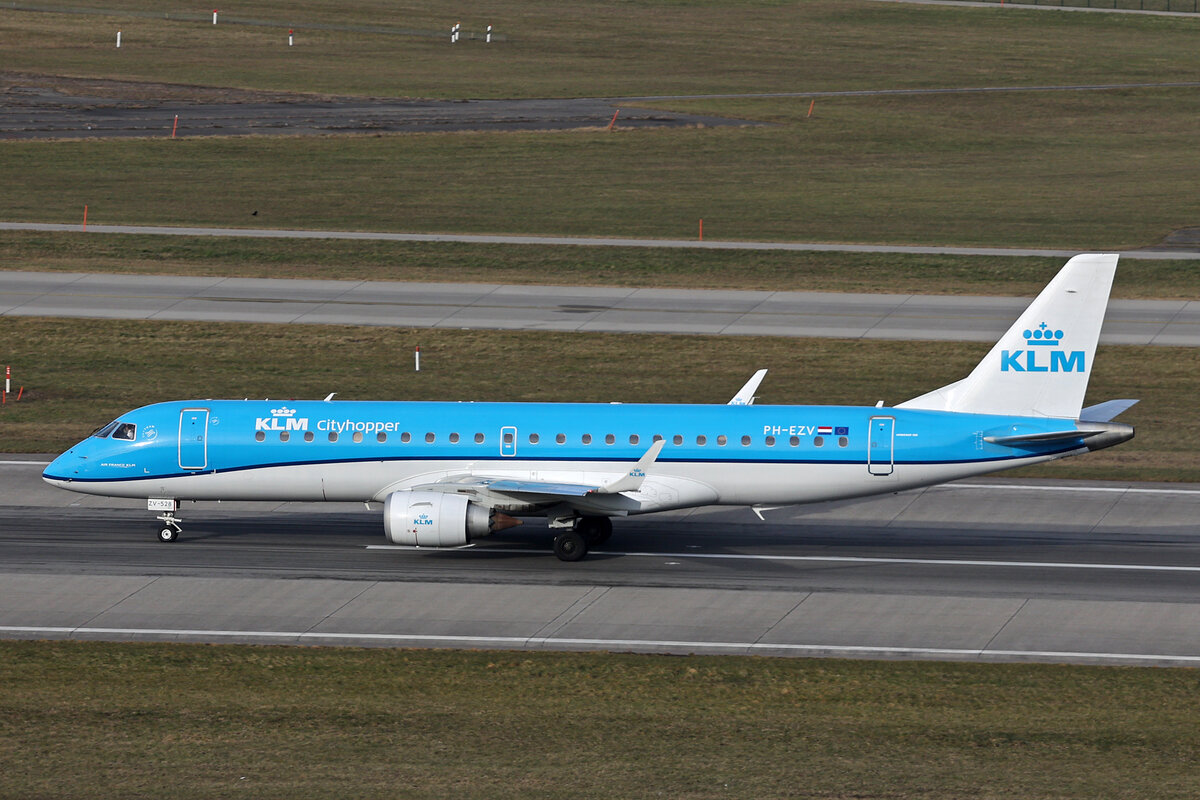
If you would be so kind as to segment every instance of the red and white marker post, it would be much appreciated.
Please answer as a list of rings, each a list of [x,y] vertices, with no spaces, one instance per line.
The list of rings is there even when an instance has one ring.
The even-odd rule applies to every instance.
[[[288,38],[288,43],[289,47],[293,46],[294,42],[293,37],[294,29],[289,29]]]
[[[6,366],[5,373],[5,385],[1,403],[6,404],[7,399],[7,395],[10,391],[11,375],[11,366]]]
[[[212,13],[212,24],[215,25],[217,24],[218,9],[214,9]]]
[[[415,355],[415,371],[420,372],[420,348],[418,344],[415,348],[414,357]]]

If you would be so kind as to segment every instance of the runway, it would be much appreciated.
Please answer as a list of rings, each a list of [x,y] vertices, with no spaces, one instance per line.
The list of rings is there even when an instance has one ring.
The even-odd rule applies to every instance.
[[[1027,298],[656,289],[220,278],[0,271],[0,316],[37,316],[237,322],[366,325],[399,327],[598,332],[621,332],[924,340],[995,341],[1027,307]],[[1100,342],[1107,344],[1200,346],[1200,301],[1115,300],[1109,304]]]
[[[74,495],[42,484],[37,457],[13,456],[0,469],[0,637],[71,638],[656,652],[1200,665],[1200,529],[1200,486],[1102,484],[985,480],[859,501],[780,509],[760,522],[746,509],[709,508],[616,521],[614,538],[583,562],[565,565],[550,554],[548,530],[536,521],[459,551],[422,551],[385,546],[379,509],[340,504],[197,504],[183,508],[184,535],[172,546],[154,540],[152,515],[138,503]]]

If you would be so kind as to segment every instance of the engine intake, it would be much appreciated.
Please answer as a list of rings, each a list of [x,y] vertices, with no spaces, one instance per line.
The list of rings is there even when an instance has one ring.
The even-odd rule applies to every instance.
[[[384,507],[384,524],[386,537],[393,544],[428,547],[449,547],[465,545],[473,538],[486,536],[494,531],[517,525],[520,521],[472,502],[465,496],[452,493],[421,491],[398,491],[387,495]]]

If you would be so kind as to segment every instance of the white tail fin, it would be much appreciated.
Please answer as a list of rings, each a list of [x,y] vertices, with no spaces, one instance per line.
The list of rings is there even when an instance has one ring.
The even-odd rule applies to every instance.
[[[969,413],[1077,418],[1081,409],[1118,259],[1117,254],[1088,254],[1073,257],[966,378],[896,406],[900,408],[942,410]]]

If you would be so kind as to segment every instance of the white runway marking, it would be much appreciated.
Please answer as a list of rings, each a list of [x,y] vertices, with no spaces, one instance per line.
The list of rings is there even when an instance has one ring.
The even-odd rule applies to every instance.
[[[1083,660],[1113,662],[1144,662],[1200,664],[1200,655],[1184,655],[1035,650],[1008,650],[770,643],[764,642],[710,642],[700,641],[491,636],[343,633],[330,632],[133,628],[0,626],[0,634],[85,636],[184,637],[212,639],[289,639],[304,642],[387,642],[399,645],[451,645],[467,647],[487,646],[523,649],[565,648],[628,649],[663,649],[675,651],[733,651],[852,656],[982,658],[1029,658],[1059,660]]]
[[[1129,487],[1045,486],[1011,484],[983,484],[952,483],[935,486],[931,488],[952,489],[969,489],[995,491],[1030,491],[1053,492],[1108,493],[1188,495],[1194,495],[1200,497],[1200,490],[1186,489],[1142,488]]]
[[[0,460],[0,465],[12,465],[35,466],[47,466],[52,462],[32,461],[10,460]]]
[[[705,559],[828,563],[893,564],[911,564],[943,566],[999,567],[1110,570],[1195,573],[1200,571],[1200,566],[1090,563],[1082,562],[1036,562],[1014,561],[836,556],[805,556],[725,553],[688,553],[592,550],[591,554],[598,555],[676,559]],[[500,554],[549,554],[549,549],[489,547],[479,547],[474,552]],[[365,545],[367,550],[396,550],[434,553],[463,548],[440,548],[390,545]]]

